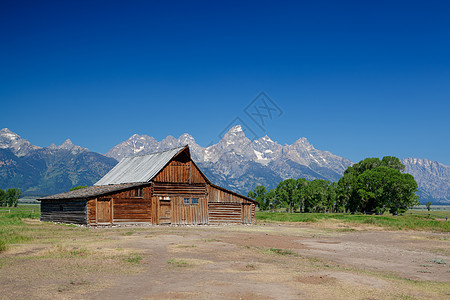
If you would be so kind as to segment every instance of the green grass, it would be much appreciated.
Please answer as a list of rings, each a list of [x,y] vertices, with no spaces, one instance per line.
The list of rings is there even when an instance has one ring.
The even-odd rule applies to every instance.
[[[179,267],[187,266],[188,265],[187,261],[184,260],[179,258],[173,258],[167,261],[169,262],[166,263]]]
[[[8,208],[0,207],[0,252],[7,250],[9,245],[14,244],[25,242],[33,239],[31,231],[34,229],[28,227],[23,221],[24,218],[36,219],[40,219],[40,212],[39,205],[19,205],[18,207]],[[7,213],[9,209],[11,209],[11,213]],[[30,211],[34,209],[34,212]]]
[[[85,248],[80,248],[82,249],[75,249],[71,251],[70,250],[70,255],[73,257],[84,257],[89,255],[89,251]]]
[[[446,264],[445,260],[441,259],[437,259],[435,258],[430,261],[437,264]]]
[[[136,254],[132,254],[124,259],[126,260],[124,261],[135,264],[139,264],[140,262],[143,258],[142,256]]]
[[[445,232],[450,232],[450,220],[448,221],[436,220],[434,217],[428,218],[428,215],[402,215],[398,216],[386,215],[363,215],[357,214],[353,215],[341,213],[330,213],[326,214],[320,213],[290,213],[268,212],[256,212],[256,220],[259,221],[295,222],[301,222],[338,221],[357,224],[366,224],[378,226],[390,229],[401,230],[427,230]]]
[[[268,249],[269,253],[272,253],[280,255],[297,256],[297,254],[296,253],[289,250],[282,249],[276,248],[270,248]]]

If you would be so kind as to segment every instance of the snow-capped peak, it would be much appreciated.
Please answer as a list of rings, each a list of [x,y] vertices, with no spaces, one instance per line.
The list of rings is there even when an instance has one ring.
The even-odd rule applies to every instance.
[[[2,128],[4,129],[0,130],[0,136],[11,140],[15,140],[20,139],[20,136],[15,133],[11,131],[7,128]]]
[[[80,146],[74,145],[70,139],[68,139],[64,141],[60,146],[56,147],[56,149],[71,150],[72,152],[77,151],[88,151],[88,149]]]
[[[263,141],[274,143],[273,140],[270,139],[270,136],[269,138],[266,134],[263,138],[262,136],[262,140],[265,140]]]
[[[236,133],[243,132],[243,130],[241,126],[242,125],[235,125],[235,126],[231,128],[228,132],[229,133]]]
[[[23,139],[17,134],[11,131],[7,128],[0,129],[0,148],[5,149],[10,149],[15,155],[19,156],[23,156],[27,154],[32,150],[41,148],[33,145],[25,139]]]

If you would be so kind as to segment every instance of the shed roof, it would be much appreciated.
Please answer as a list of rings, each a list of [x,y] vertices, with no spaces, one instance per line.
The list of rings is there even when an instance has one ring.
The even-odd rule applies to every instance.
[[[142,155],[125,157],[112,169],[102,178],[93,185],[95,186],[128,183],[148,182],[154,178],[170,161],[175,156],[185,149],[187,146],[179,147],[164,151]]]
[[[110,185],[100,186],[91,186],[84,188],[76,190],[58,194],[53,195],[42,198],[36,200],[44,200],[67,199],[85,199],[90,197],[102,195],[117,191],[135,187],[147,184],[146,182],[142,183],[130,183]]]

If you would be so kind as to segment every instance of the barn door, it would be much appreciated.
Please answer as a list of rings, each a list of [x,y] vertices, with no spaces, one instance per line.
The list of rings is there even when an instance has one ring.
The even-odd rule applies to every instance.
[[[111,223],[111,199],[109,198],[101,198],[97,200],[97,222],[100,223]]]
[[[242,207],[242,222],[245,224],[250,224],[251,222],[251,205],[245,204],[243,204]]]
[[[159,211],[159,224],[171,224],[171,201],[169,200],[160,200]]]

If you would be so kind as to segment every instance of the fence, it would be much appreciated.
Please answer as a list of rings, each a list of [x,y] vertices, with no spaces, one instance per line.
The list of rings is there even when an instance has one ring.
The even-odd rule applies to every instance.
[[[29,212],[34,213],[36,211],[40,211],[36,209],[22,209],[18,210],[13,208],[9,208],[7,209],[0,209],[0,213],[5,213],[10,214],[15,212],[16,211],[25,212]]]
[[[433,213],[428,212],[420,213],[414,212],[413,214],[413,211],[409,211],[402,214],[400,215],[411,215],[424,216],[433,217],[441,219],[445,219],[446,222],[448,220],[448,216],[438,215],[437,215]]]

